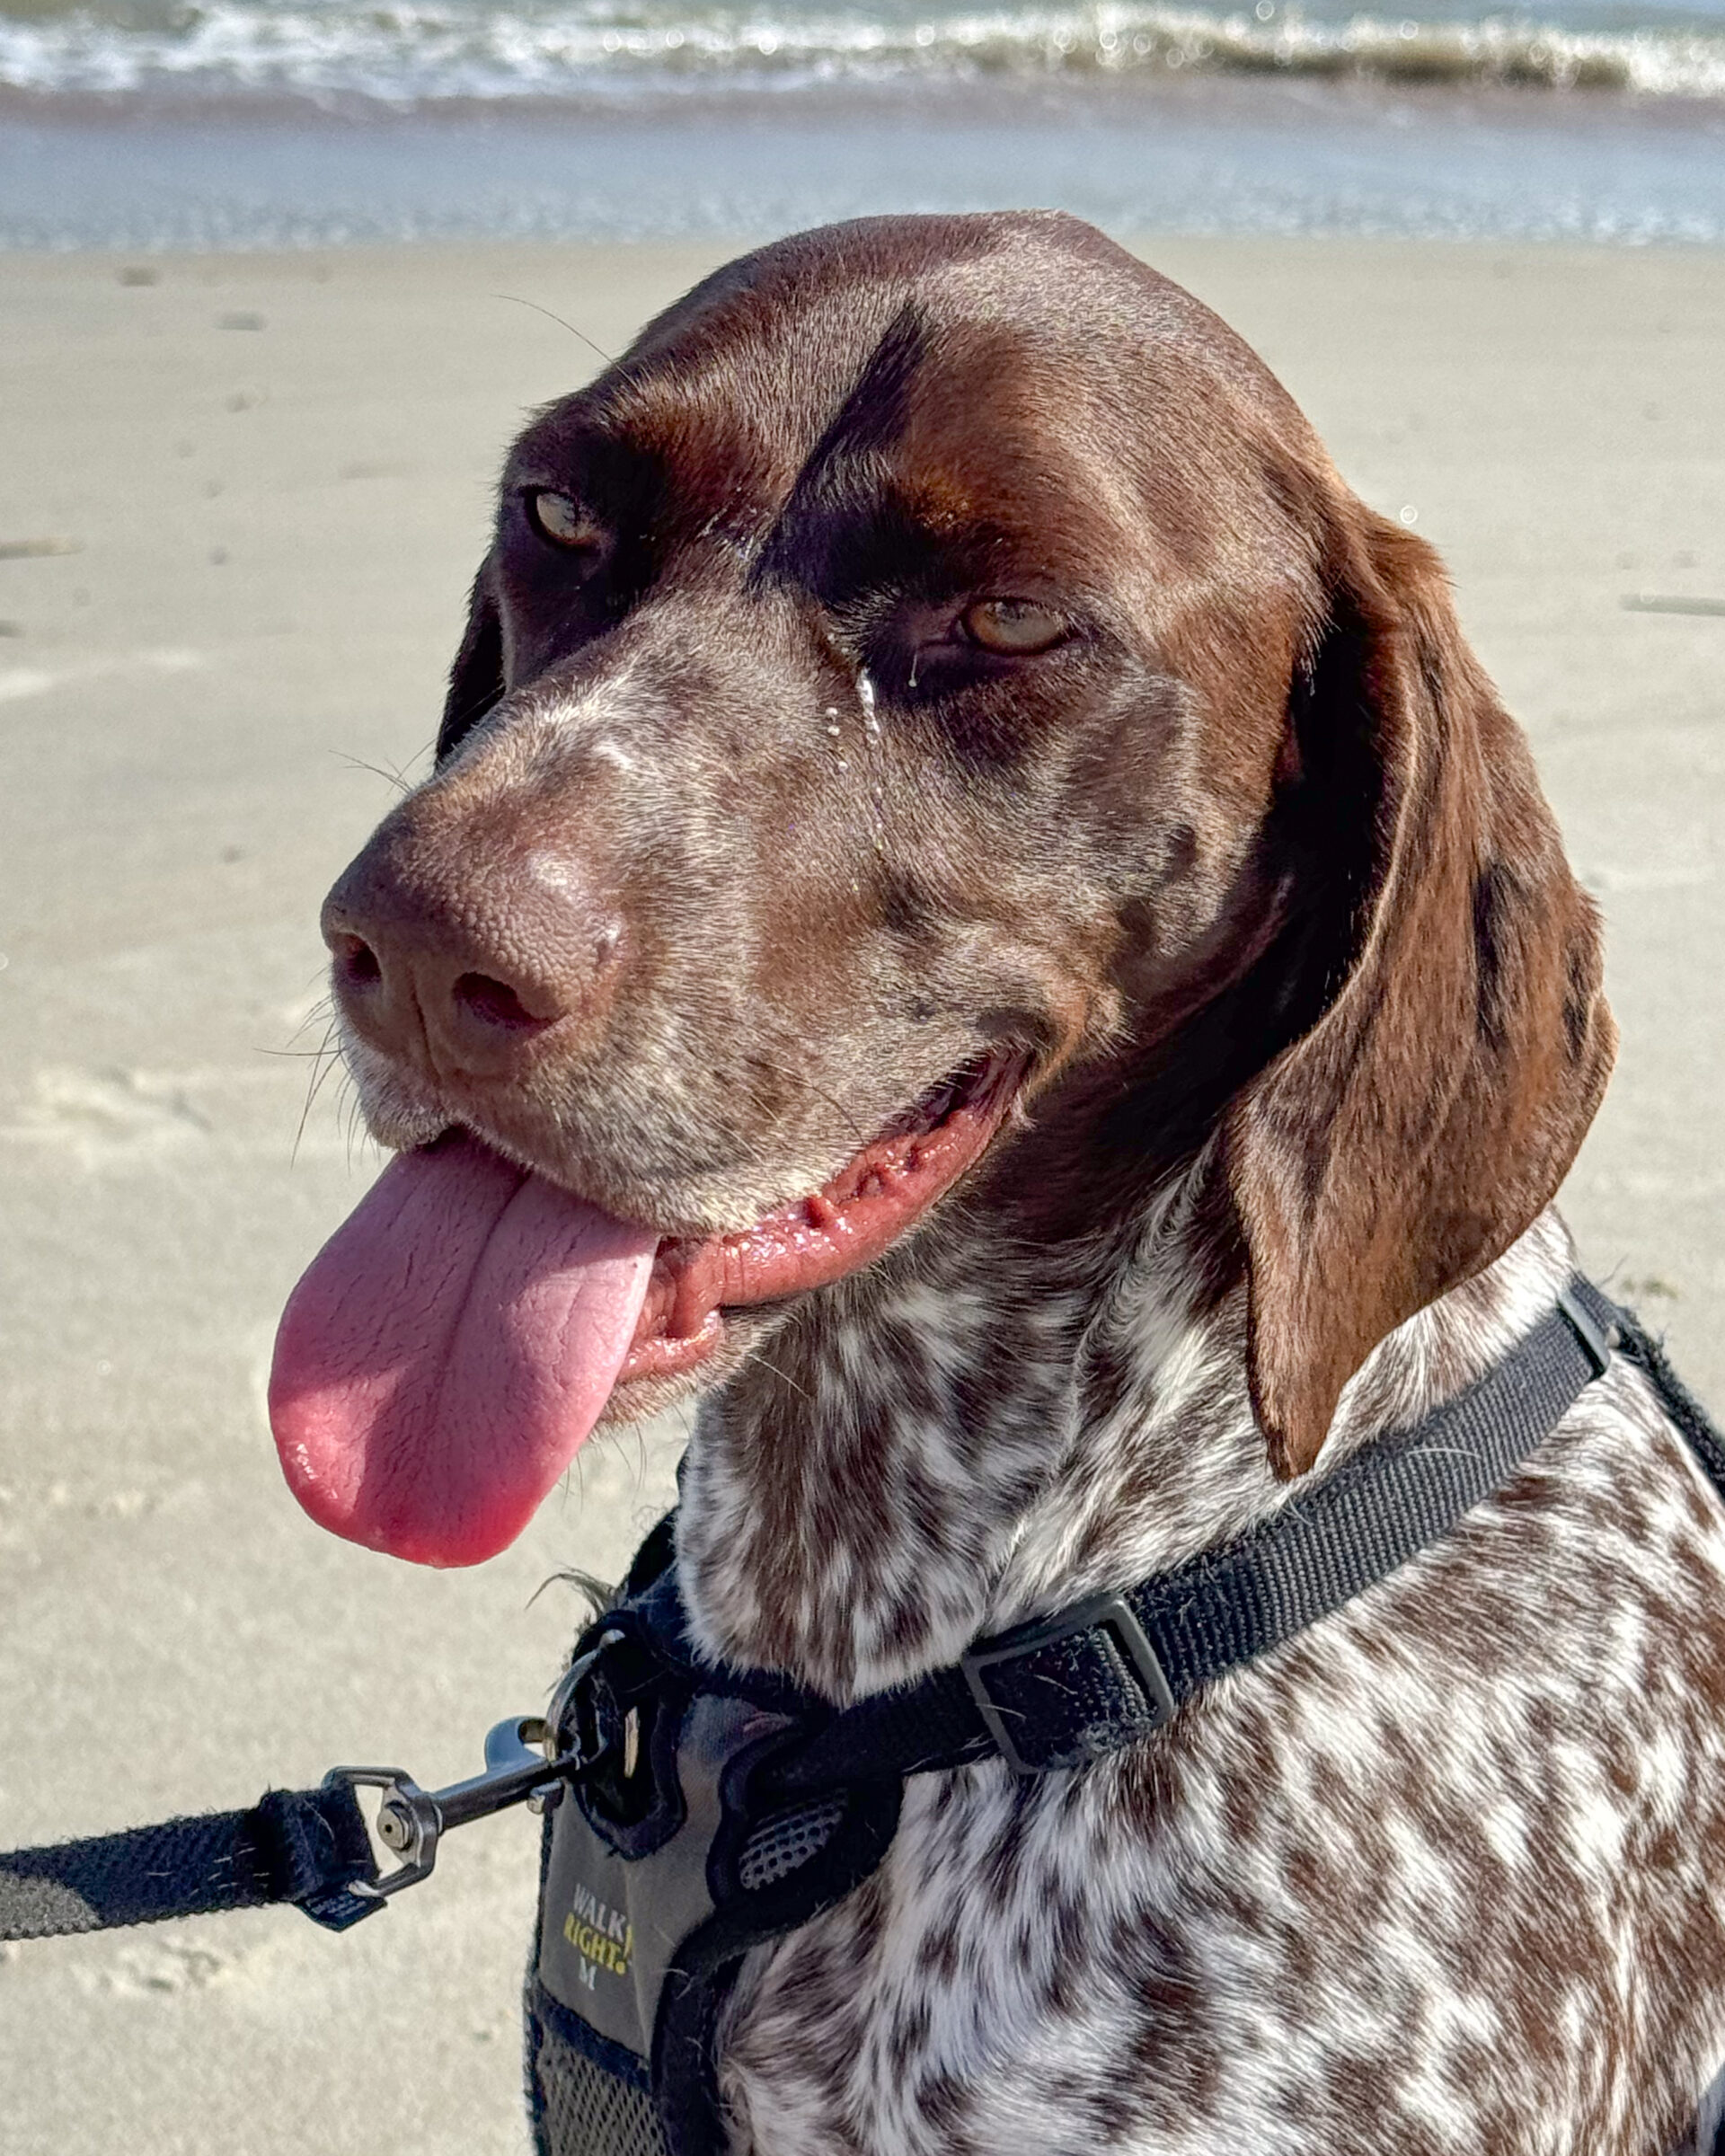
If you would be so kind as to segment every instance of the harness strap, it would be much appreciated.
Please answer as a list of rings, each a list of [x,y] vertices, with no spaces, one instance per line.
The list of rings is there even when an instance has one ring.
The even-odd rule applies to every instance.
[[[1263,1655],[1387,1577],[1445,1534],[1536,1449],[1593,1378],[1604,1373],[1623,1313],[1579,1277],[1517,1348],[1472,1386],[1411,1427],[1376,1441],[1250,1533],[1119,1595],[1101,1595],[980,1642],[953,1666],[837,1712],[771,1772],[771,1791],[789,1797],[971,1763],[998,1754],[1022,1774],[1075,1766],[1140,1742],[1168,1720],[1181,1703],[1227,1672]],[[1725,1484],[1725,1454],[1701,1409],[1677,1385],[1658,1348],[1636,1330],[1636,1358],[1647,1366],[1697,1451]]]
[[[241,1908],[290,1903],[328,1930],[342,1931],[385,1904],[355,1888],[374,1884],[378,1877],[365,1822],[352,1787],[337,1781],[310,1790],[270,1792],[249,1810],[184,1817],[151,1826],[0,1856],[0,1940],[33,1939],[84,1932]]]

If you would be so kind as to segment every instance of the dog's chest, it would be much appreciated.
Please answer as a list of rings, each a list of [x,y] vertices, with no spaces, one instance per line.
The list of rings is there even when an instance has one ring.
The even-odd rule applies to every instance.
[[[883,1869],[842,1907],[750,1960],[727,2017],[721,2069],[739,2152],[780,2156],[854,2148],[885,2156],[980,2150],[1212,2152],[1218,2147],[1498,2155],[1588,2147],[1597,2156],[1669,2147],[1725,2046],[1725,1725],[1701,1704],[1725,1663],[1725,1528],[1668,1439],[1636,1470],[1619,1429],[1574,1442],[1537,1487],[1269,1662],[1218,1688],[1176,1736],[1084,1774],[1019,1784],[998,1764],[911,1783],[900,1833]]]

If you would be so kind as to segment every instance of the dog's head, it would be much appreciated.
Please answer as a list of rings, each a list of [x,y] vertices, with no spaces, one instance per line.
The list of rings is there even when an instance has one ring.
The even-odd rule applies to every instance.
[[[1289,1474],[1314,1457],[1345,1381],[1394,1324],[1496,1257],[1552,1197],[1599,1099],[1613,1052],[1593,913],[1569,874],[1524,743],[1462,641],[1435,557],[1349,494],[1287,395],[1208,311],[1084,226],[1051,216],[871,220],[773,245],[698,286],[590,387],[541,413],[513,448],[429,780],[394,811],[333,889],[324,914],[348,1052],[372,1130],[402,1153],[289,1306],[273,1396],[282,1454],[303,1499],[342,1533],[440,1562],[482,1557],[515,1532],[598,1414],[639,1414],[677,1387],[724,1376],[780,1312],[912,1233],[957,1180],[1031,1238],[1070,1239],[1208,1147],[1232,1246],[1250,1281],[1252,1393],[1273,1458]]]

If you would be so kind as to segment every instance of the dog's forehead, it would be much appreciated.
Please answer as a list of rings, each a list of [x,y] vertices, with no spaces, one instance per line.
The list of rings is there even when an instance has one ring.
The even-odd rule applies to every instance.
[[[731,308],[687,320],[675,338],[630,358],[591,385],[555,403],[523,435],[516,462],[573,469],[622,447],[675,474],[686,488],[709,470],[723,474],[727,493],[745,484],[767,499],[783,499],[798,476],[824,452],[890,451],[914,425],[924,438],[935,427],[956,438],[997,439],[1017,411],[1034,409],[1042,437],[1052,442],[1080,400],[1076,381],[1061,372],[1058,353],[1032,323],[878,290],[814,296],[769,323],[756,309]]]
[[[748,501],[775,513],[811,467],[836,455],[908,461],[958,481],[1013,482],[1021,496],[1077,489],[1093,498],[1110,473],[1181,457],[1196,477],[1215,441],[1238,435],[1240,418],[1292,407],[1255,356],[1198,301],[1085,226],[1063,217],[885,218],[802,235],[732,264],[648,325],[624,358],[588,387],[551,406],[526,433],[514,454],[517,471],[573,478],[617,450],[631,451],[685,499],[711,494],[710,511],[733,515]]]

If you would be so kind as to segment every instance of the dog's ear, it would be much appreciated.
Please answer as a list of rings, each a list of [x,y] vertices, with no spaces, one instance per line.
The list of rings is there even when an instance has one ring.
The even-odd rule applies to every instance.
[[[1278,1475],[1301,1474],[1318,1454],[1345,1383],[1384,1336],[1430,1301],[1492,1262],[1553,1197],[1605,1091],[1616,1031],[1601,991],[1602,950],[1597,913],[1572,877],[1526,742],[1462,638],[1440,564],[1425,543],[1349,501],[1328,510],[1327,613],[1310,640],[1285,755],[1306,861],[1328,884],[1332,937],[1316,1020],[1234,1100],[1223,1122],[1222,1162],[1248,1256],[1252,1396]]]
[[[489,555],[477,573],[471,591],[467,625],[451,668],[436,748],[436,758],[440,764],[470,729],[502,698],[505,687],[501,626],[495,590],[493,563]]]

